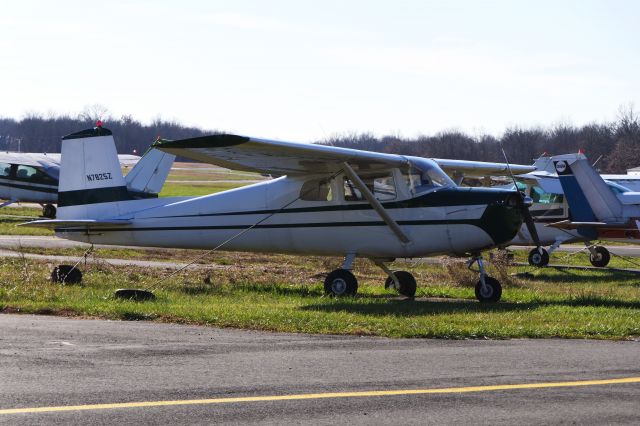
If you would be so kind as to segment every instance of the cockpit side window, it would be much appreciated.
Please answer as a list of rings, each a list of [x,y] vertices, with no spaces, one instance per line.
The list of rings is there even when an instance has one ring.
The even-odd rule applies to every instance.
[[[397,196],[395,184],[392,174],[390,172],[383,175],[366,175],[360,176],[365,185],[373,194],[378,201],[385,201],[394,200]],[[361,192],[350,179],[345,176],[343,181],[344,187],[344,193],[345,201],[365,201],[366,199]]]
[[[305,182],[302,186],[300,193],[300,199],[306,201],[331,201],[333,197],[331,186],[331,182],[326,179],[312,179]]]
[[[564,196],[561,194],[546,193],[541,187],[537,186],[532,186],[530,190],[530,196],[535,204],[552,204],[563,203]]]
[[[11,173],[11,164],[5,163],[0,163],[0,177],[9,177]]]
[[[56,180],[52,178],[47,174],[43,171],[35,167],[23,165],[17,165],[15,178],[19,180],[29,181],[34,183],[54,185],[57,184]]]

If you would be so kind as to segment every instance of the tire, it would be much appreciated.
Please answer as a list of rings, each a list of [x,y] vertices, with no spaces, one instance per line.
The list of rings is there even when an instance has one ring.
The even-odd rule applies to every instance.
[[[354,296],[357,292],[358,285],[357,280],[353,274],[349,271],[344,269],[337,269],[328,274],[324,282],[324,287],[326,295],[341,296]]]
[[[590,261],[593,266],[598,267],[606,267],[610,261],[610,255],[609,250],[602,246],[597,246],[593,248],[596,253],[590,253]]]
[[[70,284],[77,284],[82,282],[82,273],[79,268],[74,268],[73,265],[59,265],[54,268],[51,274],[51,281],[54,282]]]
[[[546,249],[542,248],[538,249],[539,248],[534,248],[529,252],[528,261],[531,266],[542,267],[549,265],[549,255]]]
[[[501,297],[502,289],[499,281],[494,278],[485,275],[486,292],[482,292],[482,282],[479,280],[475,288],[475,294],[477,299],[482,303],[495,303],[499,301]]]
[[[406,271],[393,271],[398,280],[400,285],[398,292],[401,295],[411,298],[415,297],[416,290],[417,286],[416,281],[413,275]],[[395,286],[392,278],[389,276],[385,282],[385,288],[389,288]]]
[[[54,219],[56,216],[56,207],[50,204],[47,204],[43,206],[42,213],[43,217]]]

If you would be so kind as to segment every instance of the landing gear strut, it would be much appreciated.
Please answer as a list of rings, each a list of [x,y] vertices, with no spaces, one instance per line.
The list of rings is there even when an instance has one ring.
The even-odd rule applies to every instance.
[[[481,255],[475,255],[468,261],[468,268],[471,269],[474,263],[478,263],[480,278],[475,288],[475,294],[480,303],[494,303],[500,300],[502,292],[502,288],[498,280],[487,275],[485,271],[483,259]]]
[[[391,288],[397,290],[399,294],[413,299],[415,296],[417,286],[415,278],[410,272],[404,271],[392,271],[385,265],[384,261],[377,259],[372,259],[373,262],[382,269],[388,276],[385,282],[385,288],[387,289]],[[392,261],[396,259],[387,259],[387,261]]]
[[[590,253],[590,261],[593,266],[598,267],[603,267],[607,266],[610,260],[610,253],[606,247],[600,246],[588,246]]]

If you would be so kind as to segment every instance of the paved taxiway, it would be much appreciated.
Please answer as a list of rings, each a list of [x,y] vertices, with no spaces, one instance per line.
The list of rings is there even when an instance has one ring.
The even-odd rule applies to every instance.
[[[258,423],[269,424],[545,424],[566,423],[595,424],[640,422],[640,342],[562,340],[455,341],[277,334],[142,322],[121,322],[0,314],[0,424],[167,424]],[[560,387],[525,388],[480,388],[470,393],[470,386],[512,385],[558,382]],[[68,411],[34,412],[33,407],[77,406]],[[434,393],[390,395],[392,391],[426,390]],[[340,392],[363,392],[382,391],[377,397],[369,394],[335,395]],[[631,378],[628,383],[588,381]],[[26,412],[9,414],[6,409],[27,408]],[[99,407],[86,407],[90,404],[113,404]],[[455,388],[449,393],[442,393],[441,388]],[[305,394],[321,394],[301,399]],[[135,402],[127,406],[116,404]]]

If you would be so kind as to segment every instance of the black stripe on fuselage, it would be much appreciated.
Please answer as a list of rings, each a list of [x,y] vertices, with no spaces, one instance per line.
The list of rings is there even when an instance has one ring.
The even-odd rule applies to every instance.
[[[46,193],[57,193],[58,189],[57,187],[38,187],[29,185],[21,184],[10,182],[4,180],[0,180],[0,186],[10,187],[13,188],[31,191]]]
[[[493,189],[486,191],[476,188],[443,188],[411,199],[394,202],[383,202],[382,204],[385,209],[418,208],[435,207],[481,205],[486,205],[498,202],[503,202],[508,194],[514,191],[501,191]],[[351,211],[374,210],[370,204],[365,201],[351,204],[325,205],[326,206],[279,209],[274,209],[198,214],[167,216],[148,217],[148,219],[203,217],[249,215],[291,213],[333,212],[338,211]]]
[[[257,229],[309,228],[345,227],[388,226],[384,221],[371,221],[369,222],[322,222],[312,223],[280,224],[257,225],[253,226],[248,224],[242,225],[195,226],[168,226],[146,227],[121,227],[107,228],[109,227],[91,229],[92,232],[120,232],[165,231],[179,231],[202,230],[238,230],[250,228]],[[396,222],[400,225],[414,226],[419,225],[439,225],[464,224],[480,226],[480,219],[461,219],[459,220],[424,220],[402,221]],[[87,228],[55,228],[56,232],[86,232]]]

